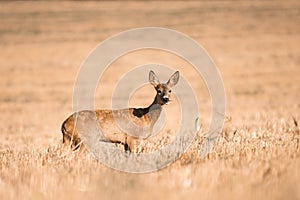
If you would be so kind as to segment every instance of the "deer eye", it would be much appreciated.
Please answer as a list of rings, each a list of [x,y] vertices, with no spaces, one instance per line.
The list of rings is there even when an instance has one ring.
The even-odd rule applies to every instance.
[[[161,90],[157,90],[158,94],[161,94]]]
[[[169,93],[171,93],[171,90],[169,90]]]

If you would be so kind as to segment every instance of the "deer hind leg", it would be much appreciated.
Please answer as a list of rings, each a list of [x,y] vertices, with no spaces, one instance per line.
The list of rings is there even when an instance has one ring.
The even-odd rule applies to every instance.
[[[67,133],[63,133],[63,144],[66,146],[70,146],[73,151],[77,150],[81,145],[82,147],[81,140],[79,138],[74,135]]]
[[[66,121],[64,121],[61,127],[62,137],[63,135],[62,143],[66,145],[64,146],[69,146],[72,139],[72,135],[69,134],[66,127],[67,123],[67,119]]]
[[[62,141],[65,146],[70,146],[73,151],[78,149],[81,145],[81,141],[78,135],[76,127],[74,125],[73,117],[69,117],[68,119],[63,122],[61,129],[63,136],[63,141]]]

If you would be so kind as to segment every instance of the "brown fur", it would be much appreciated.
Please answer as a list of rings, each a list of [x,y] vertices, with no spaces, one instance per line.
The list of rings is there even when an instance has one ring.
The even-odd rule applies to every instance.
[[[157,93],[152,104],[145,108],[132,108],[116,110],[108,110],[82,111],[74,113],[63,122],[61,130],[63,134],[63,143],[70,145],[73,150],[75,150],[81,146],[81,140],[78,133],[76,125],[76,116],[80,115],[95,116],[98,126],[101,130],[103,137],[101,137],[101,141],[123,144],[125,150],[136,152],[141,139],[146,139],[151,135],[153,127],[159,117],[162,110],[162,106],[168,103],[171,92],[171,87],[177,84],[179,77],[179,73],[178,71],[173,74],[167,83],[161,84],[153,71],[150,71],[149,76],[149,81],[154,87]],[[116,123],[116,119],[121,127],[127,126],[127,131],[121,130]],[[134,126],[130,127],[130,121]],[[138,131],[140,127],[142,131]],[[91,118],[90,120],[95,120]]]

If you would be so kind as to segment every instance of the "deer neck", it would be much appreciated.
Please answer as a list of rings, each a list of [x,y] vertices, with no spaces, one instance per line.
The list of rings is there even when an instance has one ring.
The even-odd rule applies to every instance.
[[[160,97],[156,96],[155,97],[151,105],[146,108],[147,110],[148,108],[148,112],[152,110],[155,111],[161,111],[162,110],[162,106],[163,105],[159,104],[158,99]]]
[[[154,124],[157,120],[159,117],[162,110],[162,105],[159,104],[157,100],[157,96],[156,96],[153,102],[150,106],[146,108],[148,110],[148,114],[150,115],[151,120],[153,123]]]
[[[155,97],[155,98],[151,105],[145,108],[135,108],[133,112],[134,115],[140,118],[146,115],[150,115],[149,116],[151,120],[151,123],[154,124],[157,120],[159,117],[162,110],[162,105],[159,104],[157,100],[157,97]]]

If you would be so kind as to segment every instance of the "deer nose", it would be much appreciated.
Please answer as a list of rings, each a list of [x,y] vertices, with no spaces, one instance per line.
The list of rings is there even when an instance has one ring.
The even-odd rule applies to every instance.
[[[169,102],[169,98],[167,97],[163,97],[163,101],[166,103]]]

